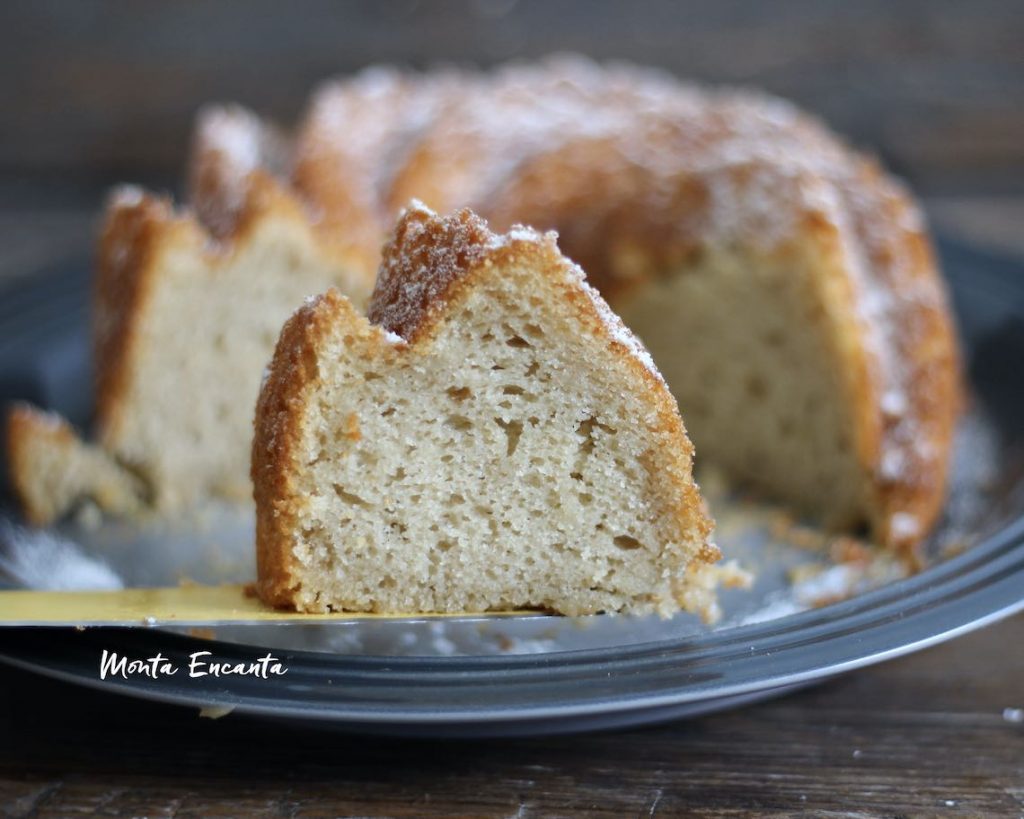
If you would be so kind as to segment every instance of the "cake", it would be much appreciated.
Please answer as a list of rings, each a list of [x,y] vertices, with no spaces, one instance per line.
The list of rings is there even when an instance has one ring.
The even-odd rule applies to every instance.
[[[685,414],[700,460],[719,465],[733,478],[833,528],[867,527],[874,540],[908,554],[928,534],[941,510],[960,393],[957,347],[945,293],[920,211],[908,193],[874,161],[850,149],[817,122],[781,100],[750,92],[704,90],[650,70],[573,58],[554,58],[480,73],[449,70],[419,73],[378,67],[319,88],[290,139],[238,107],[210,109],[200,117],[191,165],[192,205],[213,238],[241,258],[252,239],[247,227],[254,189],[269,188],[291,203],[289,213],[308,259],[330,259],[341,289],[358,303],[375,275],[382,241],[412,196],[443,213],[469,206],[501,231],[517,223],[559,232],[559,245],[646,344]],[[133,404],[105,387],[110,345],[100,344],[100,443],[121,461],[144,467],[158,438],[139,431],[163,410],[142,390]],[[191,429],[233,429],[222,470],[217,452],[180,461],[199,469],[201,491],[241,486],[242,411],[220,420],[200,401],[182,412]],[[157,321],[122,299],[105,306],[101,287],[100,310],[114,322],[146,326]],[[144,469],[158,499],[179,493],[169,472]],[[123,406],[130,406],[137,425],[105,432]],[[194,361],[227,362],[206,339]],[[173,439],[168,427],[162,440],[188,454],[193,432]],[[254,354],[243,364],[254,395],[258,369]],[[162,261],[148,265],[154,279],[171,278]],[[272,276],[277,267],[254,265],[252,279]],[[231,480],[207,480],[209,469]],[[143,268],[135,253],[127,268]],[[295,307],[281,303],[281,318]]]
[[[715,600],[705,576],[719,557],[691,470],[692,451],[674,401],[645,350],[556,246],[555,237],[520,227],[498,236],[466,209],[444,219],[415,204],[404,214],[387,248],[366,318],[334,290],[304,305],[283,328],[257,407],[252,466],[257,522],[258,590],[265,602],[302,611],[453,612],[538,608],[573,615],[615,611],[672,613],[683,607],[710,615]]]

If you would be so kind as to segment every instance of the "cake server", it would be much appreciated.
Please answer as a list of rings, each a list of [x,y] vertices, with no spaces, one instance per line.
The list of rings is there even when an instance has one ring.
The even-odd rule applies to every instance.
[[[444,614],[392,614],[349,612],[313,614],[277,610],[266,605],[240,584],[208,585],[188,584],[175,587],[80,591],[9,590],[0,592],[0,626],[203,626],[286,623],[339,623],[372,620],[412,622],[433,619],[483,620],[498,617],[532,617],[545,616],[543,612],[527,611]]]

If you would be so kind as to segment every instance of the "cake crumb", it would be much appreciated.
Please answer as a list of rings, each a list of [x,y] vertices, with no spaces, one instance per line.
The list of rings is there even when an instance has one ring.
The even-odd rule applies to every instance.
[[[226,716],[234,711],[234,706],[218,705],[220,706],[208,706],[201,709],[199,713],[200,718],[219,719]]]
[[[862,540],[848,536],[841,536],[832,540],[829,547],[829,554],[833,562],[847,564],[867,564],[872,559],[872,552],[870,546]]]

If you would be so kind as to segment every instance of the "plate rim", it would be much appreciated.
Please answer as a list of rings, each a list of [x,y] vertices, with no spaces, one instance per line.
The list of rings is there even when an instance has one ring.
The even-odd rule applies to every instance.
[[[4,649],[0,634],[0,661],[99,689],[175,704],[199,707],[221,705],[249,715],[310,718],[352,723],[422,725],[536,721],[587,717],[616,712],[632,712],[736,696],[808,683],[901,656],[953,639],[1024,610],[1024,516],[1020,516],[985,542],[933,568],[843,602],[773,620],[679,640],[655,641],[627,647],[630,657],[608,656],[607,649],[570,650],[538,655],[427,657],[351,656],[297,650],[281,652],[293,668],[319,672],[332,665],[339,675],[359,672],[400,676],[413,683],[427,675],[438,687],[467,676],[482,681],[499,666],[534,675],[557,675],[571,669],[589,671],[592,679],[610,664],[626,672],[639,661],[652,660],[663,668],[687,669],[686,649],[717,643],[714,636],[730,632],[730,644],[756,643],[746,662],[761,661],[766,672],[745,680],[718,686],[709,692],[706,685],[682,685],[654,694],[606,696],[568,704],[447,709],[388,705],[375,710],[340,701],[313,706],[274,696],[281,688],[266,687],[267,696],[255,700],[228,684],[218,692],[199,690],[190,695],[185,687],[134,684],[133,680],[102,680],[81,668],[76,671],[60,670],[58,660],[34,662]],[[61,632],[63,636],[125,634],[154,636],[153,648],[172,643],[228,656],[246,646],[141,628],[88,628],[81,632],[55,627],[17,627],[7,630],[26,633]],[[771,670],[783,654],[798,652],[808,634],[826,628],[816,646],[849,645],[849,632],[857,633],[860,643],[873,637],[873,648],[833,662],[821,662],[821,651],[807,655],[800,669],[779,674]],[[791,643],[756,650],[757,634],[766,632],[768,641],[785,634]],[[928,627],[936,610],[954,618],[939,630]],[[922,612],[898,612],[899,603],[910,599]],[[882,615],[864,628],[855,626],[863,615]],[[903,596],[909,585],[920,587],[925,596]],[[997,575],[995,583],[986,583],[986,575]],[[960,599],[950,601],[949,593],[960,593]],[[899,627],[911,631],[898,639]],[[782,632],[771,626],[787,625]],[[954,571],[967,563],[965,572]]]

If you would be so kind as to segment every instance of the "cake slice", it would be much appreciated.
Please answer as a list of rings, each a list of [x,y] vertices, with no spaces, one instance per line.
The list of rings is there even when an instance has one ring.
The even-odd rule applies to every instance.
[[[319,252],[299,203],[269,178],[256,173],[247,190],[245,204],[230,235],[216,243],[189,212],[176,212],[166,200],[126,187],[113,196],[100,244],[95,314],[96,432],[100,445],[123,463],[131,465],[151,484],[154,504],[162,510],[177,509],[211,495],[241,498],[249,496],[248,467],[252,414],[263,369],[269,361],[280,326],[304,298],[342,280],[336,260]]]
[[[295,196],[262,170],[247,175],[234,210],[222,218],[215,235],[188,210],[175,210],[167,200],[128,186],[118,190],[109,203],[99,247],[94,319],[97,406],[94,432],[96,446],[83,444],[66,424],[12,423],[8,429],[11,483],[24,489],[26,518],[43,526],[62,516],[83,498],[103,496],[112,470],[124,465],[145,488],[146,506],[165,514],[215,496],[238,500],[250,498],[249,467],[253,410],[263,371],[269,361],[282,323],[306,297],[337,285],[362,306],[371,290],[361,266],[335,246],[328,249],[314,238],[315,227]],[[99,504],[114,515],[129,512],[128,505]],[[46,486],[55,487],[53,498],[43,501]],[[51,430],[61,428],[59,447]]]
[[[450,612],[540,608],[571,615],[615,611],[672,613],[682,608],[713,616],[717,548],[707,541],[711,526],[691,472],[692,450],[673,399],[642,346],[557,248],[554,235],[518,228],[498,236],[467,209],[445,219],[416,204],[404,214],[386,250],[366,320],[335,290],[307,303],[285,325],[258,401],[252,467],[257,513],[258,591],[266,602],[303,611]]]
[[[44,525],[88,499],[104,511],[116,515],[127,515],[139,512],[144,506],[146,491],[144,484],[133,474],[120,465],[99,447],[85,443],[68,423],[56,414],[42,411],[26,404],[16,404],[7,416],[7,449],[13,488],[27,520],[34,525]]]

